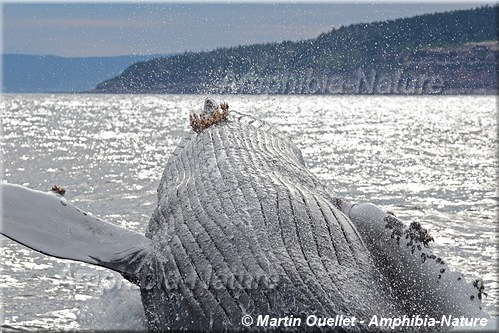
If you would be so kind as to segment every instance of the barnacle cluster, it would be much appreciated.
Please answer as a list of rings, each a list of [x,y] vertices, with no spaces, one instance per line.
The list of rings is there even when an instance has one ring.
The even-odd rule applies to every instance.
[[[65,189],[56,185],[53,185],[52,189],[51,187],[51,191],[56,193],[62,196],[64,196],[65,192],[66,192]]]
[[[396,238],[397,244],[400,244],[400,240],[405,234],[405,239],[409,240],[405,245],[410,246],[413,254],[416,249],[421,250],[421,245],[418,243],[422,243],[424,247],[429,247],[429,242],[434,240],[432,236],[429,233],[427,229],[423,228],[419,222],[412,222],[408,228],[405,228],[405,225],[391,212],[387,212],[387,215],[384,219],[385,223],[385,228],[392,230],[391,239]]]
[[[417,222],[412,222],[410,226],[410,228],[414,230],[417,237],[419,241],[423,243],[425,247],[428,247],[428,243],[431,241],[434,241],[434,238],[429,234],[428,230],[424,228]]]
[[[483,295],[488,296],[488,294],[484,292],[485,288],[484,284],[482,279],[477,279],[473,282],[473,286],[477,289],[478,289],[478,297],[481,301],[483,296]],[[470,299],[473,300],[473,298]]]
[[[205,129],[213,125],[221,122],[226,119],[229,113],[229,108],[228,104],[224,102],[218,105],[217,108],[207,113],[203,112],[199,114],[194,113],[190,115],[190,124],[192,128],[196,133],[200,133]]]

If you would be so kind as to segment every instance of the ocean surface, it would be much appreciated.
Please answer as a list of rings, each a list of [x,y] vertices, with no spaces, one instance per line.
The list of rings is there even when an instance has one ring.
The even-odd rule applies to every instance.
[[[434,96],[428,97],[340,96],[218,96],[227,101],[231,108],[268,121],[289,134],[301,150],[311,171],[330,185],[331,191],[354,202],[369,201],[393,212],[406,223],[418,221],[429,230],[435,241],[432,248],[455,269],[463,272],[468,279],[482,278],[488,295],[485,299],[486,310],[495,318],[499,313],[497,302],[499,296],[497,212],[499,196],[497,185],[497,125],[495,96]],[[1,147],[4,171],[2,181],[47,191],[55,184],[66,189],[66,198],[85,210],[120,226],[144,232],[156,202],[156,189],[166,161],[184,133],[189,131],[188,114],[202,109],[204,96],[187,95],[22,95],[6,94],[0,102],[3,127]],[[28,330],[49,329],[138,329],[145,328],[139,290],[111,271],[90,265],[47,257],[0,236],[1,271],[0,275],[2,327]]]

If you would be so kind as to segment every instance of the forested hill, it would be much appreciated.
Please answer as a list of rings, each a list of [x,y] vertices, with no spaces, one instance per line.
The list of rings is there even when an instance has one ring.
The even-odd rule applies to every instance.
[[[474,9],[422,15],[409,18],[366,24],[356,24],[334,29],[313,39],[296,42],[286,42],[224,48],[209,52],[187,53],[169,58],[160,58],[132,65],[119,76],[101,83],[91,92],[114,93],[248,93],[363,94],[382,94],[495,93],[497,89],[497,35],[498,5]]]

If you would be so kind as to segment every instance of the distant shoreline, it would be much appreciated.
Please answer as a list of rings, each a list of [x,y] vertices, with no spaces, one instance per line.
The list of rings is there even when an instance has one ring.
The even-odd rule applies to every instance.
[[[408,18],[363,24],[357,24],[336,28],[313,39],[296,42],[269,43],[218,49],[207,52],[188,53],[134,64],[117,76],[102,82],[89,92],[95,93],[164,93],[187,94],[290,94],[334,95],[338,94],[379,95],[393,94],[398,95],[469,95],[498,94],[498,70],[499,48],[497,42],[497,20],[499,7],[495,5],[466,10],[422,15]]]
[[[162,83],[150,84],[142,88],[113,85],[99,89],[92,89],[87,93],[111,93],[115,94],[128,93],[215,94],[241,94],[256,95],[260,94],[279,95],[489,95],[498,94],[499,88],[497,69],[499,54],[498,41],[485,41],[487,42],[470,43],[454,48],[435,48],[400,52],[390,56],[398,61],[396,67],[386,63],[379,64],[378,68],[361,68],[351,71],[314,71],[311,67],[301,71],[278,73],[262,77],[252,73],[241,75],[230,70],[223,73],[222,78],[210,83],[204,84],[201,89],[195,85],[179,85]]]
[[[394,96],[439,95],[497,95],[499,91],[497,25],[499,4],[472,9],[421,15],[407,18],[337,27],[312,39],[237,46],[217,49],[205,52],[187,52],[183,54],[76,58],[3,54],[3,93],[50,93],[122,94],[279,95],[390,95]]]

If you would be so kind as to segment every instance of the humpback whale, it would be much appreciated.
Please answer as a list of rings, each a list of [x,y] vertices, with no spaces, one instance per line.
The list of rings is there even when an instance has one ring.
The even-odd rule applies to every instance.
[[[425,330],[443,330],[450,326],[427,324],[430,319],[441,321],[443,316],[478,318],[489,318],[480,305],[484,289],[480,281],[468,282],[461,273],[452,270],[443,259],[433,254],[430,234],[418,221],[407,225],[393,215],[370,203],[351,203],[334,195],[333,191],[308,170],[301,152],[289,138],[275,127],[251,116],[228,110],[228,106],[207,98],[203,114],[190,116],[193,129],[181,141],[167,162],[157,190],[157,205],[150,219],[145,235],[113,225],[82,210],[66,199],[63,189],[56,187],[50,192],[37,191],[13,184],[1,183],[3,235],[46,255],[98,265],[115,271],[139,286],[148,326],[153,331],[174,330],[215,331],[272,329],[269,318],[290,319],[279,323],[279,329],[297,329],[292,324],[301,323],[300,330],[381,331],[394,329],[372,322],[372,318],[407,318],[404,329]],[[308,316],[315,318],[351,318],[324,325],[305,325]],[[426,320],[424,325],[413,324],[416,319]]]

